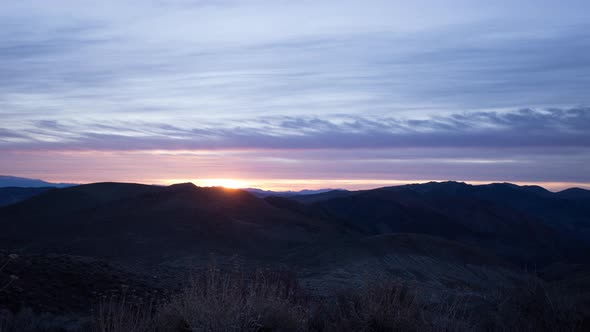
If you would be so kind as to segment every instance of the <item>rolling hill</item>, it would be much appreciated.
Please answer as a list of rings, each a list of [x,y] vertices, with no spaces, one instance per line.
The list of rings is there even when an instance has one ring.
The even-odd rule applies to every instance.
[[[23,202],[0,209],[0,227],[5,230],[0,234],[0,239],[5,247],[33,251],[53,251],[72,254],[111,257],[136,257],[160,258],[186,252],[200,252],[221,251],[229,253],[270,252],[268,248],[285,248],[308,241],[320,227],[312,221],[276,208],[264,201],[244,191],[220,188],[202,188],[189,184],[180,184],[167,187],[117,183],[98,183],[48,191]]]
[[[521,287],[530,276],[528,269],[539,269],[549,281],[567,286],[584,283],[589,264],[589,241],[585,235],[588,227],[586,191],[580,190],[553,193],[538,187],[521,187],[510,184],[475,186],[454,182],[389,187],[359,191],[332,191],[308,195],[260,197],[244,190],[197,186],[187,183],[164,187],[126,183],[100,183],[45,190],[23,201],[0,208],[0,241],[3,253],[16,252],[24,258],[17,264],[11,264],[9,273],[33,273],[21,281],[40,295],[28,292],[25,300],[17,290],[2,295],[1,300],[12,305],[28,306],[50,311],[63,305],[64,310],[78,310],[86,306],[92,285],[102,289],[120,280],[142,288],[174,289],[183,277],[196,268],[205,266],[212,256],[218,264],[233,264],[237,261],[248,270],[264,266],[278,266],[294,271],[304,287],[315,294],[329,294],[336,290],[361,287],[368,280],[407,279],[434,296],[450,293],[474,296],[482,301],[492,295],[488,290]],[[68,287],[59,280],[76,276],[87,276],[88,281],[74,281],[79,290],[69,301],[60,302],[52,286],[38,281],[53,277],[63,290]],[[37,263],[51,268],[36,268]]]
[[[20,203],[0,208],[0,225],[4,230],[0,236],[5,247],[34,251],[52,251],[82,255],[113,257],[143,257],[157,259],[185,254],[217,252],[280,260],[284,257],[305,257],[306,246],[333,247],[344,241],[362,242],[367,237],[391,234],[419,234],[441,238],[475,248],[518,264],[547,264],[557,261],[584,261],[589,242],[586,234],[590,224],[590,210],[577,199],[564,198],[563,194],[550,192],[538,187],[521,187],[510,184],[475,186],[454,182],[389,187],[360,191],[331,191],[306,196],[260,198],[246,191],[213,187],[198,187],[189,183],[165,187],[122,183],[99,183],[46,191]]]

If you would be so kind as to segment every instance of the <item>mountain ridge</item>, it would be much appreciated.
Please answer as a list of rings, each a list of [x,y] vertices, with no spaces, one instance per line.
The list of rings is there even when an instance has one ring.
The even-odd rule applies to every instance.
[[[519,262],[546,262],[577,257],[576,251],[590,239],[590,214],[585,204],[532,188],[506,184],[475,186],[455,182],[416,184],[357,191],[330,191],[318,194],[287,197],[268,196],[263,198],[244,190],[218,187],[200,187],[191,183],[177,184],[166,187],[140,184],[102,182],[46,191],[19,203],[0,208],[0,226],[5,225],[4,241],[20,246],[43,248],[43,235],[51,234],[64,242],[53,241],[52,247],[84,255],[86,250],[108,251],[97,242],[95,247],[69,240],[65,235],[86,238],[89,243],[96,242],[95,233],[111,238],[111,242],[136,253],[145,249],[145,243],[157,243],[173,251],[182,248],[166,243],[166,237],[190,247],[215,248],[225,251],[269,253],[306,245],[322,237],[328,244],[343,238],[360,239],[364,237],[388,234],[413,233],[439,237],[471,246],[478,244],[500,256]],[[190,244],[192,237],[200,240],[202,245]],[[40,238],[36,243],[31,235],[37,234]],[[75,246],[82,248],[81,253],[74,250]],[[52,223],[40,223],[50,219]]]
[[[0,188],[5,187],[20,187],[29,188],[50,187],[54,187],[61,188],[78,185],[79,184],[67,183],[55,183],[49,182],[39,179],[35,179],[20,177],[5,175],[0,175]]]

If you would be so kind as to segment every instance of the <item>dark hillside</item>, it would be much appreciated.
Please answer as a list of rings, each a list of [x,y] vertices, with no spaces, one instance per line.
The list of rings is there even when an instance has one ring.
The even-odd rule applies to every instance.
[[[161,187],[130,184],[100,183],[50,191],[21,203],[0,209],[0,225],[5,231],[0,234],[0,238],[6,248],[25,249],[32,251],[53,251],[73,254],[118,257],[144,256],[153,258],[169,256],[181,252],[195,252],[206,253],[219,250],[229,254],[246,252],[273,253],[269,248],[285,247],[309,241],[320,228],[311,221],[275,207],[244,191],[219,188],[202,188],[189,184]]]
[[[584,213],[589,208],[576,201],[562,198],[540,187],[521,187],[511,184],[494,184],[482,186],[473,186],[456,182],[444,182],[381,188],[372,190],[340,193],[325,193],[317,195],[310,202],[286,198],[267,198],[271,204],[310,217],[338,223],[353,232],[368,235],[399,233],[414,233],[434,235],[485,249],[522,264],[532,263],[543,264],[563,260],[583,261],[587,259],[583,253],[588,249],[590,241],[585,237],[590,213]]]

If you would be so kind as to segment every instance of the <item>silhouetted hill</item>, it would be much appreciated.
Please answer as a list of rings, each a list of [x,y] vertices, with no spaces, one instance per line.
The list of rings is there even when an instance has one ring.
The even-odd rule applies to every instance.
[[[557,193],[555,194],[559,197],[568,199],[581,200],[590,200],[590,190],[588,190],[580,188],[570,188],[565,190],[564,190]]]
[[[477,186],[453,182],[444,183],[430,183],[422,185],[412,185],[396,187],[390,187],[391,190],[402,190],[406,188],[437,197],[462,197],[480,200],[487,204],[493,204],[500,207],[506,207],[542,221],[546,224],[559,231],[564,231],[585,241],[590,240],[590,205],[582,204],[576,199],[572,199],[567,194],[550,192],[542,188],[534,186],[519,186],[507,183],[497,183]],[[580,189],[575,191],[575,197],[581,197],[589,191]]]
[[[491,254],[523,264],[585,259],[583,253],[588,247],[587,233],[590,215],[589,207],[578,200],[567,199],[538,187],[522,187],[511,184],[495,184],[476,186],[456,182],[432,183],[391,187],[360,191],[334,191],[304,196],[259,198],[247,191],[215,187],[204,188],[188,183],[165,187],[122,183],[99,183],[46,191],[23,202],[0,209],[0,225],[4,230],[0,236],[6,247],[87,255],[132,257],[136,255],[157,259],[174,255],[197,252],[201,255],[212,251],[230,254],[251,254],[255,257],[280,257],[285,253],[299,257],[295,251],[319,241],[331,245],[344,239],[356,241],[368,236],[407,233],[435,236],[480,249]]]
[[[279,254],[268,248],[288,248],[293,244],[307,242],[319,227],[309,220],[276,208],[245,191],[220,188],[201,188],[188,183],[165,187],[117,183],[98,183],[48,191],[23,202],[0,209],[0,241],[8,248],[24,248],[31,251],[51,251],[82,255],[91,255],[115,257],[128,257],[136,255],[152,258],[159,258],[185,252],[207,253],[211,251],[222,251],[228,254],[250,252]]]
[[[324,292],[334,289],[350,287],[352,285],[360,286],[369,280],[401,279],[418,281],[425,287],[433,287],[433,293],[449,287],[467,287],[484,288],[493,285],[510,285],[519,278],[519,268],[504,260],[479,248],[428,235],[407,233],[394,233],[381,235],[369,236],[333,243],[329,245],[316,244],[307,248],[307,259],[297,258],[307,264],[299,266],[306,281],[317,291]]]
[[[272,204],[314,218],[336,221],[354,231],[368,235],[396,233],[417,233],[438,236],[482,248],[519,262],[549,262],[568,258],[575,259],[584,259],[583,251],[588,249],[590,222],[590,208],[573,200],[565,199],[540,187],[528,186],[523,187],[506,183],[475,186],[457,182],[430,183],[390,187],[353,192],[332,192],[292,199],[292,204],[286,199],[266,199]]]
[[[327,192],[314,194],[306,195],[291,197],[292,199],[297,201],[303,203],[307,204],[329,199],[341,197],[345,197],[354,193],[355,192],[344,190],[332,190]]]
[[[304,196],[318,194],[335,190],[333,189],[326,189],[310,190],[306,189],[297,191],[278,191],[264,190],[256,188],[243,188],[242,190],[249,192],[258,197],[262,198],[272,196],[285,197]]]

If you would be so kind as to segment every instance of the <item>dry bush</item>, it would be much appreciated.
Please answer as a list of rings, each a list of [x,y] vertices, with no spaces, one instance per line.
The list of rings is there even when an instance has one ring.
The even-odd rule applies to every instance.
[[[94,332],[145,331],[168,331],[172,332],[191,331],[354,331],[424,331],[428,332],[461,331],[581,331],[574,300],[556,290],[550,290],[539,280],[533,279],[524,287],[501,292],[494,298],[460,296],[439,292],[427,299],[428,293],[407,282],[395,281],[368,283],[362,288],[330,297],[308,297],[299,288],[293,274],[263,270],[247,273],[238,268],[224,269],[212,265],[205,271],[197,275],[188,287],[162,304],[155,306],[153,302],[138,306],[126,302],[120,297],[105,301],[94,314]]]
[[[433,332],[444,332],[475,331],[475,324],[469,303],[469,297],[460,295],[447,294],[439,303],[425,305],[422,310],[422,322],[419,330]]]
[[[292,273],[261,270],[248,273],[239,268],[223,269],[212,264],[207,270],[193,278],[189,286],[162,305],[142,307],[125,303],[124,298],[116,297],[105,299],[93,315],[94,332],[144,331],[205,331],[414,331],[456,331],[469,330],[462,309],[463,303],[456,301],[448,301],[435,305],[426,305],[419,296],[416,287],[399,281],[369,284],[357,291],[345,293],[330,298],[310,297],[303,293]]]
[[[212,265],[206,272],[194,278],[190,286],[161,309],[158,319],[161,330],[176,331],[295,331],[302,330],[306,323],[306,312],[305,307],[301,305],[302,298],[295,278],[290,273],[260,270],[249,274],[238,268],[224,270]]]
[[[150,297],[145,300],[132,295],[127,294],[126,289],[120,294],[102,295],[97,304],[91,313],[91,330],[94,332],[148,332],[157,330],[154,317],[156,309],[154,300]]]

